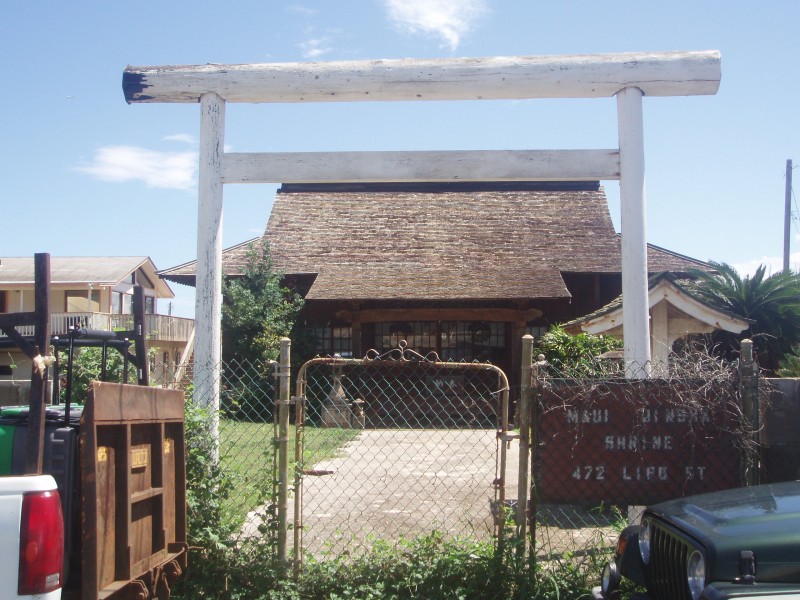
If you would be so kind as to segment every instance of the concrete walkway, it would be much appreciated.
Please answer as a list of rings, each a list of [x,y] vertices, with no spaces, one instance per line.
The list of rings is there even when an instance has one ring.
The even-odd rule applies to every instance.
[[[385,429],[363,431],[358,437],[344,446],[337,457],[317,464],[308,470],[318,474],[305,476],[303,491],[303,532],[305,549],[317,555],[329,551],[336,554],[372,545],[372,537],[395,541],[403,537],[413,537],[436,530],[449,537],[469,536],[473,539],[491,539],[494,524],[493,514],[496,505],[497,451],[496,430],[453,430]],[[515,499],[518,456],[517,444],[513,443],[507,455],[506,499]]]

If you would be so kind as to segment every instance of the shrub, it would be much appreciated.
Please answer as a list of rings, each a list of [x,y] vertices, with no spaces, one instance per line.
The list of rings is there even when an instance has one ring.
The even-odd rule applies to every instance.
[[[613,350],[622,349],[622,340],[604,335],[592,335],[583,333],[576,335],[569,334],[560,326],[556,325],[540,338],[536,346],[539,352],[543,354],[548,362],[555,371],[567,373],[574,377],[588,377],[605,374],[616,369],[616,365],[612,362],[604,362],[598,359],[601,354]]]

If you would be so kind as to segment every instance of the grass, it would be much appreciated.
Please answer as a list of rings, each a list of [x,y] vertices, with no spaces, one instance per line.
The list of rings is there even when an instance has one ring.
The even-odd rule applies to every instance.
[[[274,427],[272,423],[257,423],[227,420],[220,420],[220,454],[222,467],[236,479],[236,489],[227,502],[227,508],[241,514],[242,518],[248,513],[267,501],[268,496],[272,490],[272,483],[276,474]],[[308,468],[322,461],[336,456],[340,448],[359,434],[360,430],[350,429],[306,427],[304,434],[304,451],[303,462],[304,468]],[[290,426],[288,443],[290,468],[294,461],[294,453],[296,434],[296,427]]]

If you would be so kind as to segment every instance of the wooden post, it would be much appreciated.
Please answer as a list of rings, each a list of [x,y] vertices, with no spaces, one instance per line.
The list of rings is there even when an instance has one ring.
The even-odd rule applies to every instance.
[[[527,522],[529,517],[528,504],[528,483],[530,443],[531,414],[530,410],[532,387],[533,342],[534,338],[530,335],[523,335],[522,340],[522,353],[520,391],[520,395],[517,414],[517,420],[520,432],[519,448],[518,490],[516,515],[517,535],[517,541],[522,543],[523,550],[526,542]]]
[[[784,232],[783,267],[783,272],[790,273],[790,251],[791,217],[792,180],[792,161],[790,158],[786,163],[785,180],[785,197]]]
[[[200,153],[199,170],[197,255],[197,277],[195,319],[197,324],[195,347],[195,369],[194,373],[195,401],[212,412],[209,428],[212,439],[218,447],[220,373],[221,360],[222,248],[223,190],[221,171],[224,139],[225,101],[216,93],[206,93],[201,98]]]
[[[136,285],[134,288],[132,307],[134,324],[134,342],[135,352],[137,359],[137,370],[137,384],[143,386],[149,386],[149,363],[146,346],[145,311],[145,301],[144,290],[141,285]]]
[[[289,474],[288,449],[289,431],[289,406],[291,399],[290,379],[291,365],[291,340],[283,337],[280,341],[280,361],[278,373],[279,394],[278,411],[278,496],[277,501],[278,523],[278,559],[280,568],[285,569],[288,565],[287,533],[288,529],[288,491],[290,483]]]
[[[632,86],[617,92],[618,121],[620,154],[620,175],[622,277],[624,348],[626,371],[626,379],[648,378],[650,371],[650,339],[648,305],[648,285],[645,205],[645,172],[643,130],[642,91]]]
[[[759,419],[760,406],[758,401],[759,393],[758,367],[754,360],[752,340],[746,339],[741,341],[740,383],[742,410],[745,421],[744,426],[750,429],[752,446],[747,446],[745,455],[743,459],[743,479],[746,485],[755,485],[759,483],[759,453],[758,448],[760,424]]]
[[[661,301],[654,305],[651,310],[651,321],[650,325],[653,343],[651,347],[652,357],[652,368],[651,373],[654,377],[663,378],[668,378],[669,374],[669,359],[673,338],[671,338],[669,332],[668,307],[666,301]]]
[[[38,357],[32,357],[32,370],[26,447],[25,474],[41,474],[43,466],[45,427],[45,412],[47,381],[47,368],[38,359],[49,355],[50,339],[49,305],[50,275],[50,255],[38,252],[34,257],[35,273],[35,344]]]

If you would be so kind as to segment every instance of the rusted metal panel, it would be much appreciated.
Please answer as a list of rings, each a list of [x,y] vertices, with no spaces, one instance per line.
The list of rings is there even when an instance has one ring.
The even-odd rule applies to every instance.
[[[540,399],[540,419],[537,429],[537,458],[533,467],[539,501],[543,503],[562,503],[635,505],[740,485],[740,454],[731,432],[739,428],[734,416],[721,402],[709,401],[703,408],[682,406],[674,399],[675,390],[658,386],[658,382],[642,382],[637,384],[624,383],[599,386],[587,396],[572,395],[568,388],[545,388]]]
[[[82,519],[83,524],[82,599],[168,597],[169,583],[186,567],[186,508],[183,411],[182,391],[118,384],[94,382],[81,419]]]

